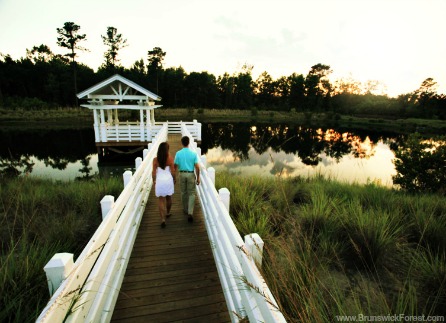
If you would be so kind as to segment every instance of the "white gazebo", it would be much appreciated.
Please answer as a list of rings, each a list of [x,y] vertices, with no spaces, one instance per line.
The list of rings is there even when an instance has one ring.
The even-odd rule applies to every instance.
[[[88,104],[82,104],[80,105],[93,111],[95,139],[97,147],[120,146],[135,146],[149,143],[152,139],[152,134],[155,123],[154,112],[155,109],[161,107],[161,105],[156,105],[156,101],[160,101],[161,97],[125,78],[117,74],[99,83],[76,95],[80,99],[88,99]],[[132,120],[120,121],[119,116],[119,110],[135,110],[139,111],[139,120]]]

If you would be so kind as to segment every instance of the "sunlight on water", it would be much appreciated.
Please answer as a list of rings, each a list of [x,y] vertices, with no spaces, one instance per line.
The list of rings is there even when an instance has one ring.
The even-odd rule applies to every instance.
[[[234,156],[233,152],[229,150],[224,150],[219,147],[211,149],[206,154],[207,157],[208,167],[214,167],[217,172],[225,170],[241,174],[252,175],[277,176],[280,175],[286,177],[300,176],[305,177],[323,174],[328,177],[341,181],[364,184],[368,182],[375,182],[387,186],[392,186],[392,175],[396,174],[392,161],[394,157],[394,153],[390,150],[389,146],[380,141],[373,148],[373,154],[367,154],[368,158],[356,158],[353,154],[342,156],[338,162],[335,158],[328,156],[323,152],[320,156],[321,160],[317,166],[313,166],[304,164],[299,157],[293,154],[287,154],[283,152],[274,152],[270,147],[264,154],[258,155],[253,148],[249,149],[249,158],[245,160],[241,160]]]

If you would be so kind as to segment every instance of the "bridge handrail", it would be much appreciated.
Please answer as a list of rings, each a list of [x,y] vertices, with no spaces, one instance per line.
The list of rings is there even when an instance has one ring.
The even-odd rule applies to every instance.
[[[186,127],[192,138],[198,141],[201,141],[201,123],[197,122],[197,120],[193,120],[192,122],[185,122],[181,121],[177,122],[173,122],[169,121],[168,124],[168,128],[169,126],[168,132],[172,134],[181,134],[183,125]],[[155,126],[156,126],[160,123],[155,122]]]
[[[234,315],[230,316],[235,323],[239,318],[248,316],[250,322],[286,322],[286,321],[265,281],[251,257],[240,234],[234,224],[213,183],[203,162],[200,162],[200,177],[201,181],[197,191],[203,210],[207,232],[212,245],[212,249],[228,308],[231,314],[237,313],[238,318]],[[186,126],[182,125],[182,135],[191,137],[190,149],[197,151],[196,146]]]
[[[106,322],[110,321],[132,248],[152,185],[152,161],[156,154],[158,144],[167,139],[168,124],[164,124],[153,140],[145,157],[94,234],[76,261],[71,272],[56,291],[38,318],[36,322],[60,322],[64,321],[71,322],[85,321],[92,322]]]

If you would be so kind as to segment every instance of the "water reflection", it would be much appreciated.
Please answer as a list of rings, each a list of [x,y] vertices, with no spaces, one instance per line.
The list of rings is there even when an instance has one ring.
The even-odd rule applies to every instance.
[[[283,152],[298,155],[304,164],[315,166],[321,162],[321,154],[323,153],[339,161],[344,155],[351,154],[358,158],[368,158],[374,155],[374,148],[378,140],[382,140],[382,136],[373,141],[368,134],[363,136],[349,132],[340,132],[333,129],[309,128],[300,126],[276,125],[278,126],[260,125],[250,125],[241,123],[239,124],[207,124],[203,130],[203,136],[202,151],[204,152],[215,147],[220,147],[224,150],[232,150],[234,158],[242,161],[249,158],[249,149],[253,148],[258,155],[264,154],[270,148],[275,152]]]
[[[94,142],[94,133],[92,129],[71,129],[67,130],[18,130],[0,131],[0,176],[17,176],[21,174],[32,174],[33,176],[48,177],[59,180],[92,178],[97,172],[97,159],[94,154],[96,150]]]
[[[239,123],[231,124],[216,123],[202,125],[202,154],[206,154],[208,163],[218,169],[227,169],[245,174],[260,174],[288,176],[321,174],[352,182],[380,181],[384,184],[391,185],[391,177],[395,172],[392,160],[394,155],[391,149],[392,143],[402,139],[393,134],[352,132],[344,129],[333,129],[311,128],[284,124],[272,125]],[[133,170],[135,156],[129,157],[126,162],[119,164],[98,164],[93,129],[77,129],[79,130],[0,131],[0,176],[16,176],[20,174],[29,174],[33,176],[48,177],[59,180],[90,179],[95,176],[121,176],[125,170]]]
[[[11,157],[10,159],[4,158],[0,158],[0,176],[14,177],[20,175],[22,172],[27,173],[31,173],[35,164],[35,163],[31,161],[29,156],[21,156],[17,158]]]
[[[399,139],[394,135],[352,133],[347,131],[296,126],[281,125],[273,126],[267,125],[229,124],[208,124],[203,131],[202,152],[207,154],[208,164],[218,169],[229,169],[236,172],[246,174],[266,174],[286,176],[306,176],[319,174],[350,182],[365,183],[369,181],[376,181],[388,186],[392,184],[391,176],[396,173],[392,161],[394,155],[390,148],[390,143]]]

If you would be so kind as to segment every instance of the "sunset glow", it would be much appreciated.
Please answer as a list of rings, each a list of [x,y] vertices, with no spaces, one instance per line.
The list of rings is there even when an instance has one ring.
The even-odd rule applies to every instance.
[[[273,0],[183,1],[178,0],[154,1],[132,0],[125,4],[117,1],[91,1],[83,0],[61,3],[53,0],[31,1],[1,0],[0,5],[0,53],[18,59],[26,55],[26,49],[46,43],[54,53],[65,53],[56,44],[56,28],[60,28],[66,21],[72,21],[81,26],[81,31],[88,36],[83,45],[90,51],[79,53],[79,61],[95,69],[103,63],[105,47],[101,39],[108,26],[114,26],[128,41],[129,46],[118,52],[122,65],[129,68],[136,60],[147,59],[147,51],[157,46],[166,51],[165,67],[184,67],[187,73],[205,70],[218,76],[226,72],[233,73],[238,72],[244,63],[253,64],[253,78],[266,71],[274,78],[298,73],[306,75],[312,66],[319,63],[330,65],[334,73],[329,77],[332,81],[350,76],[363,84],[371,80],[379,81],[381,86],[392,96],[415,91],[426,78],[431,77],[439,84],[438,93],[445,93],[446,83],[446,43],[441,41],[446,25],[443,15],[446,10],[446,0],[360,0],[325,0],[307,1]]]

